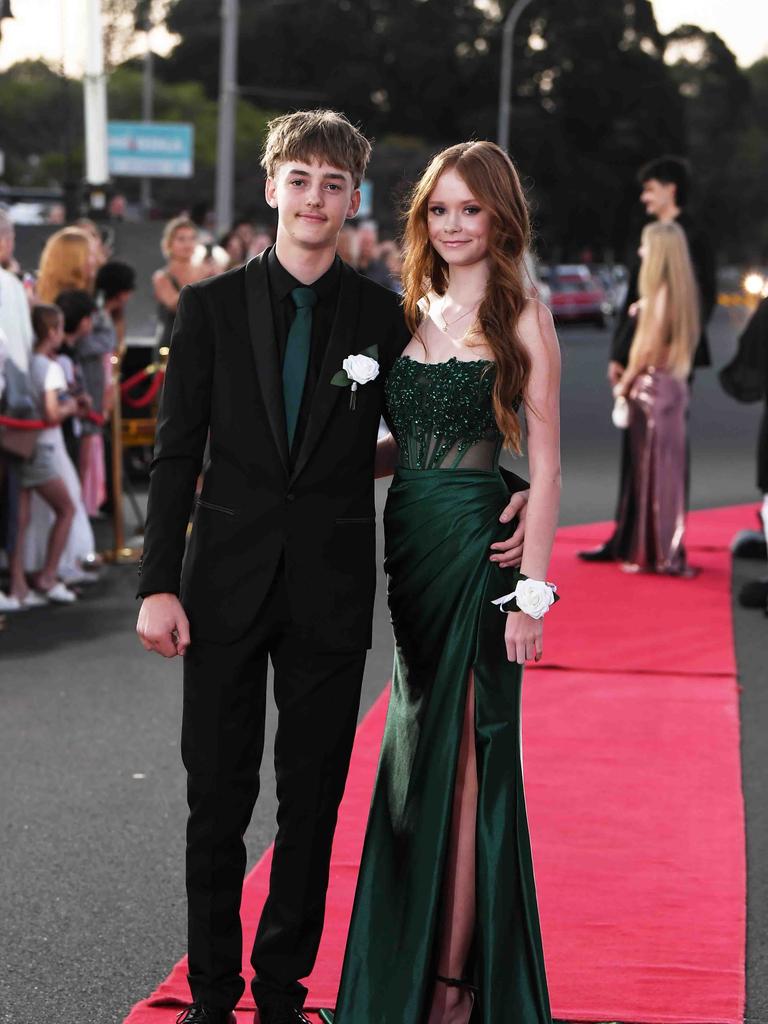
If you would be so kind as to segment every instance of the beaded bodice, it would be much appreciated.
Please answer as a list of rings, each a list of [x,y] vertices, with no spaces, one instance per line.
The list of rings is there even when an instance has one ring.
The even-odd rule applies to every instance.
[[[495,377],[495,365],[489,360],[462,361],[454,357],[444,362],[422,363],[402,355],[395,362],[386,381],[385,390],[388,414],[400,451],[400,465],[412,469],[449,469],[466,468],[492,470],[497,467],[502,441],[492,410],[492,390]]]

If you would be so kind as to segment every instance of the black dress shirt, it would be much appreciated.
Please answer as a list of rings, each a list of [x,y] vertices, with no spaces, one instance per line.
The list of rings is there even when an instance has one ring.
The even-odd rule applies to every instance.
[[[317,302],[312,311],[312,331],[309,364],[290,459],[295,460],[304,435],[315,390],[319,379],[324,358],[336,313],[341,272],[341,260],[337,257],[324,275],[309,286],[304,285],[296,279],[282,266],[273,247],[267,256],[267,268],[275,336],[281,367],[284,360],[288,335],[297,311],[290,293],[297,287],[310,287],[317,294]]]

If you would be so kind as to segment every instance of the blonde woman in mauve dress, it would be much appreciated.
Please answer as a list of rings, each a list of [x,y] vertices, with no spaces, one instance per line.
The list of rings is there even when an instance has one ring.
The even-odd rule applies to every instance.
[[[675,222],[648,224],[642,233],[637,323],[627,367],[613,394],[628,403],[628,426],[632,468],[622,499],[617,532],[617,553],[626,571],[647,571],[676,575],[689,575],[684,546],[687,494],[687,414],[689,399],[688,379],[700,330],[700,302],[685,234]]]

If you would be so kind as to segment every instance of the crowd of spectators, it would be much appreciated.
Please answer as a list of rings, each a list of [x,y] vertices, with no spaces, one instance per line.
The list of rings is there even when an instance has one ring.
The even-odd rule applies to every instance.
[[[79,589],[98,578],[100,560],[96,552],[92,520],[103,514],[108,502],[106,432],[112,406],[113,360],[118,348],[118,329],[136,282],[132,267],[113,259],[97,225],[85,219],[51,234],[43,248],[36,275],[21,280],[14,256],[15,228],[7,212],[0,209],[0,416],[0,568],[6,581],[0,586],[0,612],[22,612],[53,603],[69,604],[77,600]]]

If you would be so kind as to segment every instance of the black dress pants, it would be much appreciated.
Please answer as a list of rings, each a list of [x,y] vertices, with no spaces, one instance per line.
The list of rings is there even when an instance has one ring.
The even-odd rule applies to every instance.
[[[244,837],[259,791],[259,772],[264,744],[267,662],[272,658],[278,727],[274,745],[278,803],[277,830],[269,889],[253,948],[254,995],[259,1006],[286,999],[300,1008],[308,990],[298,982],[312,971],[322,931],[332,840],[355,733],[366,651],[332,652],[313,650],[291,620],[282,566],[263,608],[249,633],[233,644],[218,645],[194,640],[185,656],[182,755],[188,775],[187,869],[189,982],[193,998],[215,1008],[233,1009],[242,994],[242,935],[239,912],[246,859]]]

